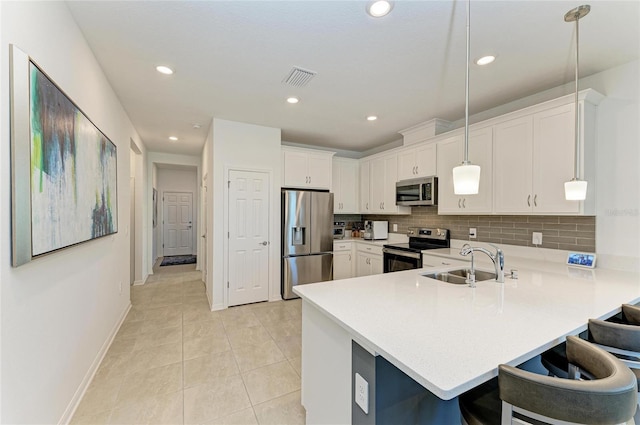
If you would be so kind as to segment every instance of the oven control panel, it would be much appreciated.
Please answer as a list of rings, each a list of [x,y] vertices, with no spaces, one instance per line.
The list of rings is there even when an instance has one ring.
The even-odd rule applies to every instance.
[[[407,236],[412,237],[433,239],[437,239],[444,240],[448,239],[448,229],[433,228],[429,228],[409,227],[407,232]]]

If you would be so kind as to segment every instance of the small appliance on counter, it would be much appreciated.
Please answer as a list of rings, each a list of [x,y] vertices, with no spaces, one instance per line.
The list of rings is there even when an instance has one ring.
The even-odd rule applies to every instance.
[[[388,237],[388,221],[380,221],[366,220],[364,223],[364,239],[369,240],[386,240]]]
[[[334,222],[333,231],[333,238],[336,239],[344,239],[345,235],[346,222]]]

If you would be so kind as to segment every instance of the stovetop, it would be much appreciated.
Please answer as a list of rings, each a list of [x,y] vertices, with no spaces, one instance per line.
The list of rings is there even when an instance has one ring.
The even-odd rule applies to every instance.
[[[385,248],[389,248],[412,252],[420,252],[424,250],[446,248],[450,248],[450,237],[449,230],[445,229],[431,228],[422,228],[410,227],[407,232],[409,239],[409,243],[393,244],[384,245]]]

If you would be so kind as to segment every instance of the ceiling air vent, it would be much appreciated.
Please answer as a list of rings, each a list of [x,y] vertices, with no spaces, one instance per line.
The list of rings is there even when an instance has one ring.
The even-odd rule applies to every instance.
[[[302,87],[306,86],[311,79],[317,74],[315,71],[308,70],[294,66],[291,70],[287,76],[283,81],[283,83],[296,87]]]

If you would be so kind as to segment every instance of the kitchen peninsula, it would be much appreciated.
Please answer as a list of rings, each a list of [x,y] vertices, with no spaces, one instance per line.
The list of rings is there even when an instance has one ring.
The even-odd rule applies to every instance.
[[[567,335],[574,335],[584,331],[589,318],[607,318],[619,312],[621,303],[637,303],[640,299],[640,274],[602,269],[591,270],[569,267],[564,264],[512,257],[506,259],[505,271],[517,267],[518,279],[506,278],[503,284],[492,281],[478,282],[476,288],[443,282],[422,276],[427,271],[456,269],[467,264],[461,261],[447,267],[427,268],[300,286],[293,290],[303,298],[302,402],[307,412],[307,423],[352,423],[352,398],[352,343],[356,343],[377,359],[382,358],[422,386],[451,411],[458,395],[496,376],[498,364],[519,365],[563,341]],[[491,271],[493,266],[485,263],[477,269]]]

